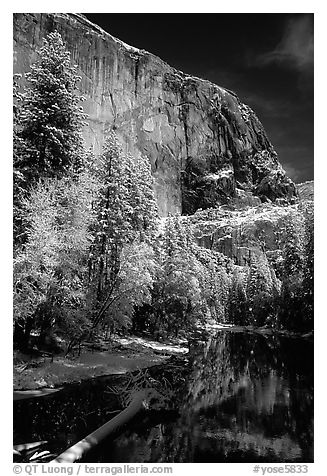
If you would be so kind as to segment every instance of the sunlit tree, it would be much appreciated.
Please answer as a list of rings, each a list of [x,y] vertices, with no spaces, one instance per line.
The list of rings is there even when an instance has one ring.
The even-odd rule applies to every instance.
[[[26,347],[32,329],[39,330],[41,339],[54,329],[66,337],[80,333],[87,320],[86,316],[88,304],[86,300],[89,250],[93,242],[91,231],[95,218],[92,203],[95,191],[88,175],[83,173],[73,180],[69,177],[58,179],[44,179],[31,189],[29,196],[24,201],[25,219],[28,224],[27,233],[27,241],[14,258],[14,317],[16,325],[16,331],[20,329],[23,337],[21,344]]]
[[[96,239],[92,250],[93,260],[93,286],[96,299],[95,306],[94,326],[98,325],[101,321],[111,319],[113,303],[117,306],[119,301],[117,296],[124,280],[122,276],[123,257],[127,249],[135,243],[144,243],[149,245],[154,237],[158,226],[158,212],[153,189],[153,181],[148,160],[142,157],[134,158],[127,154],[124,154],[116,134],[112,131],[105,142],[103,153],[98,162],[97,175],[100,185],[100,192],[94,206],[98,214],[98,222],[95,229]],[[135,274],[132,283],[136,290],[139,284]],[[120,322],[124,322],[123,316]],[[146,248],[142,247],[144,253]],[[137,278],[141,280],[141,275]],[[134,298],[130,298],[133,303]]]
[[[43,45],[37,52],[38,60],[30,66],[30,72],[25,74],[24,92],[21,94],[19,108],[19,126],[16,132],[16,141],[20,146],[15,155],[15,170],[20,172],[24,177],[26,186],[36,182],[41,177],[63,176],[70,168],[79,168],[83,150],[83,142],[81,132],[86,117],[80,104],[83,99],[77,89],[80,78],[77,73],[77,68],[71,64],[70,54],[66,48],[60,34],[56,31],[47,36],[44,40]]]

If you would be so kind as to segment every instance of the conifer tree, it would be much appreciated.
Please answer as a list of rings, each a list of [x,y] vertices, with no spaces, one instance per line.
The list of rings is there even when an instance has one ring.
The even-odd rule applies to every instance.
[[[303,233],[303,221],[302,216],[298,213],[289,216],[284,229],[285,239],[285,244],[283,250],[283,271],[284,281],[288,278],[297,276],[299,279],[302,274],[304,262]]]
[[[303,277],[304,256],[303,227],[303,222],[301,214],[297,213],[288,217],[283,231],[285,238],[285,244],[282,253],[282,278],[281,299],[279,315],[280,324],[289,329],[295,329],[301,327],[303,305],[301,292]]]
[[[151,172],[151,166],[149,160],[142,156],[140,156],[133,158],[130,155],[130,160],[133,165],[133,174],[130,192],[131,196],[131,201],[133,205],[133,228],[139,232],[141,240],[152,241],[158,230],[158,221],[159,215],[157,202],[154,193],[154,181]]]
[[[305,327],[311,330],[313,325],[314,301],[314,210],[313,203],[308,202],[305,206],[303,211],[304,217],[304,265],[303,276],[302,291],[304,306],[304,315]]]
[[[19,83],[21,76],[16,74],[13,79],[13,226],[14,244],[16,248],[20,243],[24,241],[24,236],[23,215],[22,204],[25,194],[26,185],[23,174],[19,166],[20,157],[22,156],[24,148],[24,142],[20,136],[21,123],[19,111],[22,98],[22,94],[20,91],[20,85]]]
[[[227,318],[228,299],[230,287],[230,277],[228,273],[228,259],[216,251],[203,248],[198,246],[194,241],[187,245],[192,249],[192,252],[201,265],[201,271],[198,277],[200,282],[203,297],[206,303],[207,309],[206,315],[217,322],[225,322]]]
[[[66,49],[60,34],[56,30],[45,38],[43,45],[38,51],[38,60],[31,67],[30,72],[25,75],[26,84],[25,91],[21,96],[21,105],[19,109],[19,129],[17,133],[21,146],[15,160],[15,167],[25,178],[26,186],[36,182],[40,177],[51,177],[64,175],[70,167],[79,168],[83,147],[81,132],[85,117],[80,103],[83,99],[77,91],[77,85],[81,78],[77,75],[77,68],[71,65],[70,54]]]
[[[202,293],[200,278],[204,270],[201,264],[195,257],[189,244],[188,227],[184,225],[181,218],[177,216],[169,216],[165,221],[164,235],[161,259],[161,270],[158,277],[153,295],[153,303],[155,314],[154,329],[158,336],[163,332],[170,334],[174,333],[177,334],[179,330],[187,330],[193,327],[197,319],[205,315],[205,302]]]
[[[283,252],[282,275],[281,304],[279,314],[281,324],[290,329],[299,330],[307,330],[312,329],[313,319],[313,260],[314,256],[313,249],[313,204],[307,203],[298,208],[297,213],[289,216],[285,226],[284,233],[286,238]]]
[[[278,288],[279,284],[273,271],[270,267],[267,258],[265,254],[256,255],[252,254],[246,290],[246,294],[248,299],[248,318],[250,323],[256,325],[260,326],[271,322],[275,322],[275,316],[276,312],[275,307],[275,301],[276,297],[279,292]]]
[[[94,319],[95,326],[103,319],[105,314],[109,315],[109,308],[112,304],[114,298],[117,306],[118,295],[122,282],[122,255],[124,248],[129,247],[135,243],[150,243],[157,229],[158,223],[158,212],[153,189],[153,181],[149,165],[144,157],[136,159],[127,154],[124,154],[116,134],[113,130],[109,135],[104,146],[103,154],[100,158],[97,175],[101,187],[99,197],[95,205],[99,216],[93,255],[93,280],[96,284],[96,298],[98,310]]]
[[[24,330],[25,346],[32,327],[38,327],[45,330],[55,324],[68,331],[75,326],[74,334],[78,331],[81,310],[85,305],[85,276],[88,248],[92,240],[89,232],[91,208],[93,193],[90,189],[91,183],[84,170],[86,156],[81,133],[85,117],[80,103],[83,99],[76,90],[80,78],[77,74],[77,68],[70,63],[70,56],[58,31],[48,35],[38,52],[38,58],[25,76],[24,93],[19,87],[19,77],[14,77],[14,235],[15,250],[14,271],[14,316],[16,327]]]
[[[240,270],[236,268],[234,271],[232,278],[231,286],[228,303],[228,313],[231,324],[244,325],[249,324],[248,319],[248,315],[249,307],[247,302],[246,287],[246,278]]]

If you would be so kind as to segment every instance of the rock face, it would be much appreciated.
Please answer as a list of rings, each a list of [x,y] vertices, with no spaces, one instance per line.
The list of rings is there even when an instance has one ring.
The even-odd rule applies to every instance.
[[[125,149],[135,155],[142,154],[150,160],[155,181],[155,188],[161,215],[165,216],[169,213],[181,213],[192,214],[198,209],[211,207],[234,200],[242,201],[242,196],[251,203],[259,197],[263,201],[281,199],[292,200],[297,194],[295,186],[285,174],[259,120],[251,109],[240,101],[234,93],[204,80],[189,76],[171,67],[159,58],[145,51],[131,47],[108,34],[79,14],[14,14],[14,71],[24,73],[36,58],[35,51],[48,33],[56,29],[60,32],[72,56],[72,61],[78,65],[82,79],[80,89],[86,100],[83,104],[85,112],[89,115],[89,124],[84,133],[87,145],[92,145],[96,153],[100,152],[106,136],[111,129],[115,129]]]
[[[313,201],[314,199],[314,181],[306,181],[306,182],[298,184],[297,183],[297,188],[300,201],[301,200],[308,200]]]
[[[255,207],[250,207],[246,210],[233,210],[221,208],[214,210],[210,210],[203,212],[198,212],[190,219],[193,223],[193,230],[199,245],[220,252],[231,259],[233,263],[239,266],[245,266],[250,265],[251,261],[254,256],[266,254],[269,260],[273,263],[279,256],[280,249],[284,246],[283,239],[285,239],[282,231],[290,217],[296,215],[298,205],[280,206],[273,204],[262,204]]]
[[[191,223],[194,234],[199,245],[219,252],[230,258],[235,265],[242,266],[249,266],[253,258],[266,255],[268,261],[277,272],[281,256],[281,251],[285,245],[287,237],[285,230],[288,223],[297,216],[300,220],[301,214],[301,209],[313,201],[313,191],[314,185],[313,180],[302,184],[297,184],[299,200],[296,204],[287,204],[284,199],[280,199],[273,203],[260,203],[258,197],[247,197],[243,195],[240,200],[232,199],[228,205],[224,205],[213,209],[197,211],[193,216],[187,218]]]

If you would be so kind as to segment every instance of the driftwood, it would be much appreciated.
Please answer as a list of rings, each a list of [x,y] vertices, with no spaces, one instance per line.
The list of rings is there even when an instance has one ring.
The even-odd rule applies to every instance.
[[[37,448],[49,442],[47,441],[39,441],[37,442],[28,443],[22,444],[14,445],[14,451],[20,452],[29,450]]]
[[[55,463],[72,463],[79,460],[90,450],[99,444],[102,440],[115,433],[124,425],[128,422],[142,410],[158,406],[158,402],[163,402],[163,396],[154,389],[143,389],[134,394],[132,400],[128,406],[116,416],[71,447],[55,458],[52,462]]]
[[[20,461],[25,460],[31,461],[35,460],[40,459],[44,461],[44,458],[49,457],[50,453],[49,451],[39,451],[41,447],[48,443],[48,441],[37,441],[39,442],[26,443],[13,446],[13,456],[14,460]]]
[[[13,392],[13,399],[14,401],[33,398],[38,397],[42,397],[60,391],[64,387],[60,387],[56,388],[45,388],[38,390],[23,390],[19,391],[19,390]]]

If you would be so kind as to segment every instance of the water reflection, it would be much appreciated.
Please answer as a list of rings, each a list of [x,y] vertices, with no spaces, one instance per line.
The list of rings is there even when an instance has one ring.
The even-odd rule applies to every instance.
[[[309,462],[313,460],[313,367],[312,343],[305,340],[273,336],[265,337],[260,335],[228,332],[220,332],[206,343],[193,349],[193,369],[186,389],[180,417],[177,422],[158,425],[146,432],[141,428],[124,435],[115,442],[112,461],[157,462],[203,462],[302,461]]]
[[[110,378],[98,378],[79,384],[73,384],[68,386],[63,390],[44,397],[15,401],[13,419],[15,445],[28,442],[45,440],[49,442],[44,448],[54,453],[59,453],[103,424],[114,416],[112,412],[121,406],[117,398],[108,391],[113,384],[122,378],[114,376]]]
[[[190,374],[185,373],[185,386],[176,390],[176,401],[180,408],[179,417],[165,415],[143,417],[115,441],[107,441],[88,457],[88,461],[111,462],[252,462],[256,461],[277,462],[313,462],[313,344],[310,340],[226,331],[222,331],[211,337],[207,342],[197,345],[190,351]],[[26,401],[15,402],[14,423],[16,443],[45,439],[52,442],[52,451],[60,451],[84,436],[113,416],[110,412],[117,407],[117,401],[108,402],[108,380],[95,380],[48,397]]]

